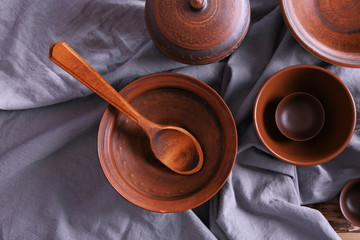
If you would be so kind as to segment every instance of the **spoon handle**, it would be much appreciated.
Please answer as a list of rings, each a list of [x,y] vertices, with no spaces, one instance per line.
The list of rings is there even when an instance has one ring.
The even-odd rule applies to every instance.
[[[131,106],[111,85],[107,82],[81,57],[70,47],[64,42],[58,42],[51,45],[49,55],[50,60],[51,60],[70,74],[76,79],[82,83],[102,98],[122,112],[136,123],[139,124],[139,121],[144,118],[135,110]]]

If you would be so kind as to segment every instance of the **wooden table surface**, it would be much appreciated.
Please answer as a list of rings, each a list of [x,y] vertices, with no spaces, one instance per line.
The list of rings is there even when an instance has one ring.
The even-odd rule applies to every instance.
[[[355,226],[348,222],[342,214],[339,204],[339,195],[327,202],[323,203],[307,205],[309,207],[314,208],[320,211],[328,220],[330,224],[343,240],[360,240],[360,227]]]

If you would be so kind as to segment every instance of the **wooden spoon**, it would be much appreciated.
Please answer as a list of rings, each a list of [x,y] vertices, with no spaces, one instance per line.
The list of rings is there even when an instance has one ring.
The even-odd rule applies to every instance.
[[[170,169],[179,174],[187,175],[196,173],[202,168],[203,162],[203,153],[200,145],[194,137],[188,132],[181,128],[173,126],[165,126],[157,124],[147,119],[141,115],[108,83],[83,59],[72,49],[64,42],[59,42],[51,45],[49,55],[50,60],[51,60],[70,74],[94,92],[131,119],[143,129],[149,137],[152,150],[157,159]]]

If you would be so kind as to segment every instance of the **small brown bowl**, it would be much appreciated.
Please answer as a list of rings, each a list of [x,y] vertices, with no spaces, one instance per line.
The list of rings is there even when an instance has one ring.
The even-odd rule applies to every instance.
[[[111,106],[107,107],[100,124],[98,138],[98,151],[101,165],[107,178],[116,191],[129,201],[138,206],[148,210],[159,212],[175,212],[184,211],[196,207],[208,200],[217,193],[226,181],[232,169],[235,159],[237,148],[237,134],[235,124],[231,113],[225,103],[217,93],[203,82],[185,75],[173,73],[160,73],[141,78],[131,83],[121,90],[120,94],[142,115],[155,122],[161,124],[179,126],[190,132],[198,141],[202,148],[204,156],[204,165],[200,171],[191,175],[180,175],[170,170],[159,162],[152,154],[148,138],[138,126]]]
[[[255,101],[253,114],[255,127],[257,133],[261,141],[270,152],[283,161],[296,165],[303,166],[310,166],[324,163],[332,159],[344,150],[349,142],[354,132],[356,120],[356,109],[354,101],[350,92],[342,80],[334,74],[327,70],[317,66],[307,65],[297,65],[281,70],[270,77],[260,90]],[[281,133],[276,124],[275,115],[276,109],[281,100],[286,96],[296,92],[302,92],[310,94],[318,99],[322,105],[325,113],[325,120],[321,131],[314,137],[306,141],[295,141],[286,137]]]
[[[321,130],[323,126],[325,119],[325,113],[321,103],[319,100],[310,94],[302,92],[296,92],[288,95],[281,100],[276,109],[275,114],[275,118],[276,124],[281,133],[288,138],[292,140],[299,141],[304,141],[309,140],[317,135]]]
[[[286,24],[292,34],[301,45],[311,53],[325,61],[334,64],[350,67],[360,67],[360,0],[348,0],[344,1],[336,0],[280,0],[279,5]]]
[[[351,181],[347,184],[345,186],[342,191],[340,195],[340,207],[343,214],[346,219],[352,224],[360,227],[360,178]]]

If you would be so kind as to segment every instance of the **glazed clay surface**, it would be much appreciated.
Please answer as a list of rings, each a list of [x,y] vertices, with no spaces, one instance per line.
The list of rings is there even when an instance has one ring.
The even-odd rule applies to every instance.
[[[317,66],[309,65],[296,65],[281,70],[270,77],[260,90],[256,99],[254,107],[254,120],[256,130],[260,139],[270,152],[283,161],[296,165],[309,166],[320,164],[329,161],[339,154],[346,147],[352,136],[355,128],[356,120],[356,109],[354,101],[350,92],[344,83],[336,75],[325,69]],[[275,117],[276,108],[281,100],[286,96],[295,92],[304,92],[310,94],[318,99],[322,104],[325,114],[325,119],[324,124],[320,132],[313,138],[307,141],[294,141],[284,136],[279,130],[276,124]]]
[[[280,6],[286,23],[291,32],[298,41],[310,52],[322,59],[330,63],[350,67],[360,67],[360,1],[356,0],[304,0],[300,1],[296,0],[279,0]]]
[[[283,98],[278,105],[275,112],[275,118],[278,128],[283,135],[292,140],[297,141],[304,141],[309,140],[314,137],[319,133],[323,126],[325,119],[325,113],[321,103],[313,96],[307,93],[301,92],[295,92]]]
[[[351,181],[346,185],[341,193],[340,198],[340,204],[341,210],[343,214],[349,221],[355,225],[360,227],[360,178]]]

